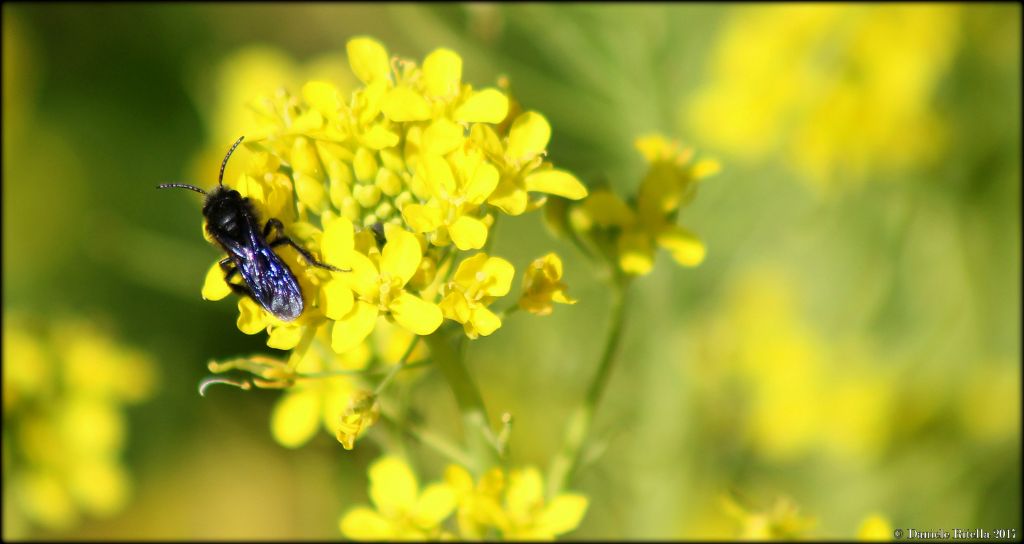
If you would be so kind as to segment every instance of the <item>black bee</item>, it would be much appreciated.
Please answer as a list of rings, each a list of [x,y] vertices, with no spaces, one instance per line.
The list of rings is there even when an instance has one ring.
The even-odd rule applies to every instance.
[[[268,219],[261,230],[257,214],[248,198],[243,198],[238,191],[224,187],[222,181],[228,159],[244,138],[244,135],[234,143],[223,160],[218,179],[218,186],[208,193],[193,185],[176,183],[159,185],[158,188],[184,188],[206,195],[202,211],[206,221],[206,230],[229,255],[218,263],[225,272],[225,279],[234,292],[251,297],[265,309],[283,321],[290,321],[300,316],[305,307],[299,283],[292,272],[272,248],[285,244],[290,245],[312,265],[332,271],[346,271],[318,261],[306,250],[284,235],[282,222],[275,218]],[[236,273],[240,273],[245,285],[234,284],[230,280]],[[276,240],[268,241],[270,232],[276,232]]]

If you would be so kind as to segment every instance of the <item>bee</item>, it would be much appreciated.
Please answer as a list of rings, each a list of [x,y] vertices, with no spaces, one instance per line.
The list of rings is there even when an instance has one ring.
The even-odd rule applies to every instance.
[[[318,261],[306,250],[285,235],[283,224],[276,218],[269,218],[262,228],[252,202],[237,191],[223,186],[224,171],[230,157],[243,140],[243,135],[232,145],[222,162],[218,179],[218,186],[208,192],[194,185],[178,183],[160,184],[157,188],[185,188],[205,195],[202,213],[206,220],[206,230],[228,255],[218,262],[225,274],[225,280],[233,291],[244,296],[248,296],[269,312],[283,321],[291,321],[303,314],[304,302],[300,286],[294,274],[272,249],[282,245],[290,245],[310,264],[323,269],[340,272],[348,271]],[[240,274],[245,285],[230,282],[236,274]]]

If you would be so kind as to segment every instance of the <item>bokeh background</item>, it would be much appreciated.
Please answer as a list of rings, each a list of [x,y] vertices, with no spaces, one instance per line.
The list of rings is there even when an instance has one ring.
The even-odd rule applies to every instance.
[[[665,255],[632,292],[620,364],[597,418],[593,454],[573,486],[592,500],[575,538],[734,538],[767,519],[814,537],[850,538],[875,514],[899,528],[1021,528],[1021,110],[1021,5],[384,5],[36,5],[3,4],[3,524],[4,538],[340,538],[336,520],[352,504],[366,501],[366,466],[381,454],[380,444],[368,440],[349,453],[325,432],[295,451],[273,442],[267,421],[278,391],[218,389],[202,399],[195,389],[209,359],[269,351],[261,339],[237,331],[234,303],[201,301],[201,281],[217,250],[202,239],[197,197],[153,189],[158,182],[183,181],[210,186],[224,151],[248,124],[245,100],[283,85],[296,91],[310,77],[352,86],[343,43],[353,35],[373,35],[397,55],[419,59],[438,46],[451,47],[465,58],[465,80],[485,86],[505,74],[518,101],[545,114],[553,127],[550,157],[588,183],[606,181],[623,195],[637,187],[644,166],[632,140],[653,131],[679,139],[724,165],[682,215],[708,246],[707,260],[697,269],[678,269]],[[563,256],[570,290],[581,302],[543,319],[517,315],[493,336],[473,343],[468,359],[492,412],[513,412],[512,459],[545,467],[596,364],[609,298],[585,261],[567,242],[551,238],[536,212],[504,222],[493,251],[519,263],[553,248]],[[431,373],[410,394],[436,428],[458,434],[454,404],[444,382]],[[444,461],[423,451],[419,468],[422,480],[438,480]]]

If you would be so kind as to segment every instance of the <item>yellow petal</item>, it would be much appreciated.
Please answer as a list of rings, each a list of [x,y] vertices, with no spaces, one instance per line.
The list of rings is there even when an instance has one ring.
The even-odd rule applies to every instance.
[[[460,56],[449,49],[439,48],[428,55],[425,59],[422,68],[427,94],[434,97],[442,97],[451,95],[458,92],[461,84],[462,66],[462,60]]]
[[[555,252],[551,252],[538,259],[540,267],[546,270],[550,270],[552,279],[556,280],[561,279],[563,272],[563,264],[559,256]]]
[[[422,138],[422,146],[424,151],[431,154],[441,155],[445,155],[459,147],[465,139],[463,128],[445,117],[437,119],[428,126],[424,132]]]
[[[302,88],[302,95],[305,101],[327,119],[336,116],[341,107],[341,101],[338,90],[334,85],[323,81],[309,81]]]
[[[236,188],[243,197],[249,198],[258,202],[264,202],[266,199],[264,188],[260,181],[248,175],[243,175],[240,182]]]
[[[500,178],[499,172],[495,166],[489,163],[483,163],[478,166],[473,174],[466,187],[464,187],[463,192],[467,202],[473,204],[481,204],[491,195],[497,186]]]
[[[365,83],[370,83],[388,78],[390,70],[387,51],[379,42],[367,37],[360,37],[349,40],[346,45],[347,54],[351,68],[356,77]]]
[[[473,124],[470,130],[470,137],[477,146],[485,153],[492,156],[500,156],[504,155],[504,147],[499,137],[493,128],[484,124]]]
[[[526,190],[516,186],[515,182],[511,180],[508,181],[502,180],[497,188],[488,199],[488,202],[499,208],[508,215],[516,216],[525,212],[528,204],[528,194]]]
[[[588,505],[588,500],[585,496],[577,494],[561,494],[554,498],[547,506],[538,518],[537,523],[543,531],[549,532],[554,535],[559,535],[574,530],[581,522],[586,512]]]
[[[471,492],[473,488],[473,479],[469,472],[461,466],[452,464],[445,469],[444,480],[447,484],[459,493]]]
[[[360,297],[367,300],[374,300],[378,297],[379,283],[379,273],[377,268],[371,260],[365,255],[354,250],[350,255],[348,263],[352,272],[345,273],[343,276],[352,290],[359,294]]]
[[[562,304],[573,305],[579,301],[569,296],[563,291],[559,290],[552,293],[551,300]]]
[[[378,311],[377,307],[364,301],[357,301],[351,311],[333,325],[331,346],[335,353],[342,354],[358,346],[372,331],[377,321]]]
[[[346,538],[357,541],[386,540],[393,537],[393,531],[391,522],[372,509],[365,507],[357,507],[348,511],[340,521],[339,525],[341,531]]]
[[[541,475],[534,466],[511,472],[509,479],[509,485],[506,495],[506,501],[510,514],[528,514],[535,506],[543,501],[543,487]]]
[[[477,281],[476,277],[478,272],[482,271],[484,264],[488,261],[488,256],[483,253],[478,253],[463,260],[459,265],[454,276],[454,281],[462,285],[469,285]]]
[[[515,271],[513,265],[508,261],[499,257],[489,257],[480,270],[488,277],[489,281],[483,291],[489,296],[500,297],[505,295],[509,292]]]
[[[579,200],[587,196],[587,189],[576,177],[565,171],[554,169],[548,169],[532,173],[525,178],[526,190],[531,191],[542,192],[561,196],[573,200]]]
[[[618,240],[619,262],[620,268],[627,273],[637,275],[645,275],[650,272],[653,266],[653,250],[650,240],[645,233],[638,231],[627,231],[622,234]]]
[[[274,326],[270,329],[267,341],[267,346],[273,348],[283,350],[290,350],[297,346],[302,337],[303,327],[292,324],[280,326]]]
[[[511,126],[506,154],[515,161],[526,161],[545,151],[549,141],[551,133],[550,125],[543,115],[533,111],[520,114]]]
[[[323,125],[324,120],[322,115],[316,109],[308,110],[292,120],[289,130],[299,133],[309,133],[320,129]]]
[[[508,114],[508,98],[502,93],[495,89],[485,89],[478,92],[474,92],[468,99],[457,108],[454,115],[457,121],[476,123],[501,123]]]
[[[462,323],[469,321],[471,314],[470,308],[465,296],[458,292],[453,291],[445,296],[445,298],[438,304],[446,318]]]
[[[479,249],[483,247],[486,241],[488,233],[488,229],[484,223],[478,219],[463,215],[458,218],[453,224],[449,225],[449,233],[453,242],[459,250],[465,251],[473,249]]]
[[[202,298],[206,300],[221,300],[230,294],[232,290],[225,279],[225,273],[219,263],[214,263],[212,267],[207,272],[202,289]]]
[[[450,164],[442,157],[435,155],[426,154],[422,156],[419,170],[434,194],[441,198],[446,200],[452,196],[457,188]]]
[[[583,206],[592,221],[602,227],[619,226],[629,226],[635,221],[635,215],[629,207],[619,196],[607,189],[600,189],[595,191],[584,201]]]
[[[422,252],[416,236],[399,226],[389,223],[385,227],[385,236],[387,241],[383,249],[380,262],[380,273],[400,278],[400,282],[403,287],[415,273],[419,266],[422,256]]]
[[[402,208],[402,216],[405,221],[414,232],[421,233],[434,232],[441,224],[441,211],[437,208],[420,204],[408,204]]]
[[[422,121],[430,118],[431,111],[429,105],[423,96],[407,86],[399,86],[388,91],[385,95],[381,105],[382,111],[387,118],[396,122]]]
[[[652,134],[639,137],[634,142],[635,147],[644,157],[646,161],[650,163],[662,160],[670,160],[678,151],[678,144],[675,143],[658,134]]]
[[[470,320],[474,328],[480,336],[487,336],[491,334],[501,326],[501,321],[499,317],[484,306],[480,306],[472,310]]]
[[[271,416],[271,431],[274,438],[279,444],[289,448],[296,448],[306,443],[316,432],[319,422],[320,398],[315,389],[300,389],[288,392],[276,403]]]
[[[389,306],[392,315],[397,323],[406,329],[418,335],[426,335],[435,331],[443,321],[443,316],[441,310],[437,305],[427,302],[416,296],[406,292],[403,292],[392,300]]]
[[[239,299],[238,306],[239,312],[239,316],[236,323],[240,331],[246,334],[251,335],[258,333],[265,329],[269,321],[265,310],[249,297],[246,296]]]
[[[390,130],[381,124],[375,124],[362,134],[362,143],[367,147],[374,150],[380,150],[397,145],[400,139],[397,133]]]
[[[704,259],[706,252],[705,246],[693,233],[681,227],[673,227],[659,234],[657,241],[658,245],[670,251],[673,257],[680,265],[691,267],[699,265]]]
[[[320,302],[325,315],[330,319],[335,320],[341,319],[351,310],[354,303],[353,293],[349,286],[345,282],[340,279],[333,279],[324,283],[321,288]]]
[[[327,224],[321,240],[321,250],[324,260],[333,266],[343,268],[347,267],[354,247],[354,229],[351,221],[345,217],[340,217]]]
[[[694,164],[692,168],[691,174],[693,178],[698,180],[718,173],[721,169],[720,163],[718,161],[710,159],[703,159]]]
[[[418,485],[415,475],[405,461],[394,455],[384,457],[373,463],[369,468],[370,490],[370,498],[379,511],[386,516],[393,516],[411,511],[415,507],[418,491]]]
[[[439,524],[452,513],[456,505],[456,497],[452,488],[442,483],[435,483],[426,487],[419,498],[413,511],[413,515],[419,526],[435,526]]]

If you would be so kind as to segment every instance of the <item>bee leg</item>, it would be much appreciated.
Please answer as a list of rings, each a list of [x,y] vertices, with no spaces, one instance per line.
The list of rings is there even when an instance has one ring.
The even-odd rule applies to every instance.
[[[267,221],[263,231],[264,237],[268,237],[272,230],[277,232],[278,238],[268,245],[273,248],[286,243],[292,247],[304,257],[306,261],[315,266],[332,271],[343,272],[351,271],[350,270],[338,268],[328,264],[317,261],[311,254],[288,237],[284,235],[282,223],[274,217]]]
[[[218,263],[222,270],[225,274],[225,280],[229,279],[237,272],[237,268],[232,264],[230,257],[227,257],[218,262]]]
[[[303,256],[306,261],[315,266],[325,269],[338,272],[346,272],[351,270],[349,269],[343,269],[324,263],[318,261],[306,250],[287,237],[281,237],[269,244],[271,248],[284,244],[290,245],[292,247]]]
[[[281,221],[275,218],[270,218],[266,223],[263,230],[263,234],[264,238],[268,237],[272,230],[277,232],[278,237],[285,237],[283,223],[282,225]]]
[[[250,289],[246,286],[228,282],[228,286],[236,293],[242,295],[247,296],[254,300],[255,299]]]
[[[225,273],[224,281],[231,285],[232,285],[230,281],[231,278],[238,273],[238,269],[232,264],[230,257],[228,257],[223,259],[218,263],[222,269]]]

